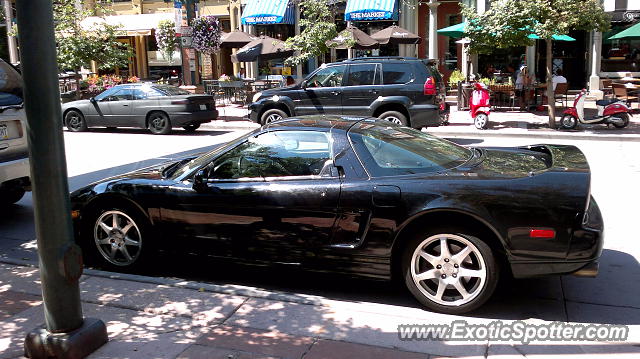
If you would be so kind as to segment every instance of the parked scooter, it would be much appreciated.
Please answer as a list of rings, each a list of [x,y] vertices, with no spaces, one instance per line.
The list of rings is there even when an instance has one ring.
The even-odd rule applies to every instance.
[[[484,84],[477,82],[474,85],[474,89],[472,92],[470,102],[470,112],[471,116],[474,120],[474,124],[477,129],[485,129],[488,127],[490,110],[490,96],[489,91]]]
[[[578,123],[587,124],[611,124],[618,128],[624,128],[629,124],[631,110],[624,100],[616,99],[600,100],[596,101],[598,112],[596,116],[589,118],[585,118],[584,111],[584,105],[588,91],[584,88],[574,100],[573,107],[566,109],[560,122],[560,129],[574,129]]]

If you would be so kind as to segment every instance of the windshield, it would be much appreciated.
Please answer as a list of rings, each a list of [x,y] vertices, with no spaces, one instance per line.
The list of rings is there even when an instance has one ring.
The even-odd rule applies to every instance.
[[[179,95],[188,95],[192,93],[174,86],[166,85],[157,85],[153,87],[153,88],[168,96]]]
[[[196,169],[204,166],[211,162],[217,156],[228,149],[235,147],[239,143],[245,141],[249,137],[255,135],[254,131],[249,133],[234,140],[226,144],[220,146],[208,152],[185,163],[179,165],[176,169],[172,169],[173,173],[167,173],[166,175],[174,179],[182,176]]]
[[[448,141],[430,135],[418,130],[377,121],[375,122],[363,121],[353,126],[349,132],[349,137],[355,150],[365,166],[374,177],[436,172],[456,167],[468,161],[473,155],[472,151]]]

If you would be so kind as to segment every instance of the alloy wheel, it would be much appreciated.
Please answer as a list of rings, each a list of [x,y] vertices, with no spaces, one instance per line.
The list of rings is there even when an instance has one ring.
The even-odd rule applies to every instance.
[[[142,242],[142,238],[140,230],[134,220],[129,216],[123,212],[116,210],[105,211],[96,221],[94,229],[94,241],[99,252],[109,263],[119,266],[128,266],[133,264],[138,258],[140,254]]]
[[[430,237],[421,242],[416,248],[411,259],[411,276],[419,291],[428,299],[443,306],[458,306],[466,304],[474,300],[482,291],[485,286],[487,274],[487,265],[479,249],[470,241],[462,236],[451,234],[438,234]]]
[[[402,121],[398,118],[394,116],[389,116],[384,119],[395,124],[399,125],[403,125]]]
[[[271,114],[265,118],[265,123],[266,124],[282,120],[283,118],[282,116],[276,113],[272,114]]]
[[[150,122],[153,127],[158,131],[160,131],[164,129],[166,125],[166,119],[161,116],[157,116],[153,118],[152,118]]]

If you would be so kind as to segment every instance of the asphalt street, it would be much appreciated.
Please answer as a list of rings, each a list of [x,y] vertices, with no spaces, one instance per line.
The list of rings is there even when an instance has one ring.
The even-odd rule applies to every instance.
[[[469,316],[492,319],[525,319],[532,318],[589,323],[625,324],[633,326],[631,341],[640,342],[640,243],[634,229],[640,201],[640,142],[606,141],[543,140],[529,138],[456,138],[451,140],[464,145],[475,146],[514,146],[549,142],[576,145],[586,154],[592,169],[592,194],[598,202],[604,216],[606,237],[599,275],[595,280],[568,276],[520,280],[504,279],[488,304]],[[258,268],[224,264],[205,258],[194,261],[191,257],[169,253],[159,258],[157,267],[144,269],[144,275],[179,278],[222,284],[239,284],[280,291],[319,295],[332,299],[410,307],[419,306],[398,283],[387,283],[300,271],[289,267]],[[144,167],[190,153],[203,152],[241,135],[244,131],[231,132],[207,130],[189,134],[179,131],[170,136],[154,136],[138,130],[120,130],[116,132],[93,130],[86,133],[65,133],[68,175],[71,190],[99,179]],[[4,213],[0,222],[0,259],[37,260],[32,208],[32,198],[29,193],[16,205],[11,207]]]

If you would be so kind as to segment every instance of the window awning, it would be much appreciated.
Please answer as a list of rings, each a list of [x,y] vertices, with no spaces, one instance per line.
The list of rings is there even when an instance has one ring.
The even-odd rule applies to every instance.
[[[397,20],[397,0],[348,0],[345,11],[345,21],[358,21],[381,20]]]
[[[82,20],[81,23],[82,28],[86,30],[90,30],[97,24],[103,22],[118,27],[118,35],[123,36],[151,35],[152,29],[158,28],[158,23],[163,20],[174,20],[175,16],[174,13],[156,13],[152,14],[117,15],[101,17],[88,17]]]
[[[295,17],[293,5],[289,5],[289,0],[250,0],[243,11],[241,19],[242,24],[248,25],[267,24],[295,24]]]

